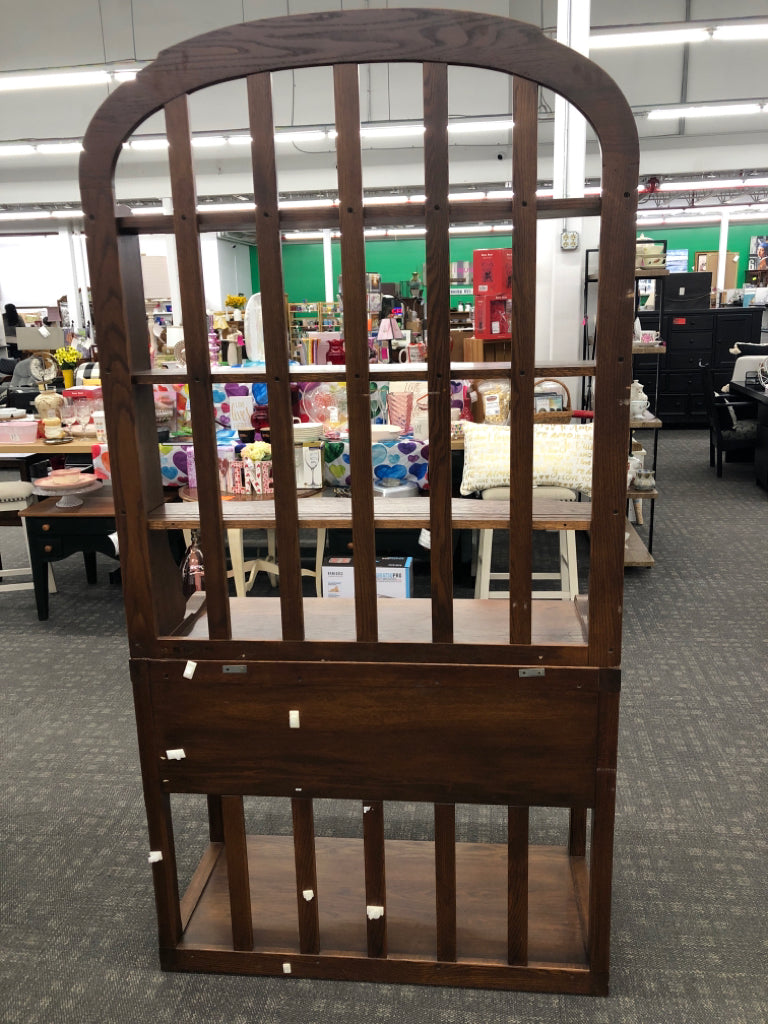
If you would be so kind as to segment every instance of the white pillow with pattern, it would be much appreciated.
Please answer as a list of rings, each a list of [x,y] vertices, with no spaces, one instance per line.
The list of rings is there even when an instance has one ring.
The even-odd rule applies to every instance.
[[[591,494],[593,430],[593,423],[581,424],[534,424],[534,441],[532,486],[557,485]],[[464,468],[460,493],[465,496],[492,487],[509,486],[510,430],[508,426],[467,422],[463,424],[464,442]]]

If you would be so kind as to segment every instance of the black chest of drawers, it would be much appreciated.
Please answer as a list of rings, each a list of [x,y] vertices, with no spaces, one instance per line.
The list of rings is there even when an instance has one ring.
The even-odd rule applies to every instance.
[[[727,308],[684,311],[666,311],[662,313],[661,337],[666,343],[666,354],[662,358],[659,380],[658,406],[653,412],[664,421],[665,427],[703,427],[707,424],[699,363],[705,363],[712,367],[716,386],[720,388],[731,379],[733,365],[737,356],[729,351],[738,342],[760,343],[762,307]],[[644,386],[649,396],[654,395],[656,383],[656,361],[654,356],[639,356],[634,359],[635,376]],[[658,316],[652,313],[640,313],[642,327],[658,330]]]

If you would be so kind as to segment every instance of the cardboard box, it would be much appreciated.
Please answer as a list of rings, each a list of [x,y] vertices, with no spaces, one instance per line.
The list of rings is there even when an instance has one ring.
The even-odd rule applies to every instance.
[[[507,249],[479,250],[473,251],[473,290],[475,296],[483,296],[504,297],[510,295],[512,286],[512,248]]]
[[[507,298],[494,298],[478,296],[475,303],[474,314],[474,338],[497,340],[511,338],[511,300]]]
[[[376,582],[377,598],[407,598],[413,596],[413,559],[409,556],[391,556],[376,558]],[[354,562],[352,556],[329,556],[324,559],[322,569],[322,596],[329,598],[354,598]]]

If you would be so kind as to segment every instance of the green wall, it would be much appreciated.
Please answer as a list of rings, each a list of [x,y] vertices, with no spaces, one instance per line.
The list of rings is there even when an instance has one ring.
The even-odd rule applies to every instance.
[[[667,239],[668,249],[688,249],[689,262],[688,270],[693,271],[696,251],[719,251],[719,224],[673,228],[644,229],[641,234],[654,239]],[[730,224],[728,234],[728,251],[739,253],[739,258],[736,288],[743,287],[745,273],[748,268],[748,259],[751,237],[768,234],[768,226],[757,222],[742,224]]]
[[[285,289],[291,302],[322,301],[325,293],[322,242],[283,244],[283,269]],[[370,239],[366,241],[366,271],[380,273],[382,282],[400,282],[409,279],[415,269],[421,277],[426,254],[424,237],[398,239]],[[511,247],[511,237],[496,235],[451,237],[449,245],[450,261],[471,260],[474,249]],[[332,264],[335,295],[341,265],[339,241],[333,241],[332,246]],[[256,249],[251,248],[252,285],[255,292],[258,288],[258,265]],[[461,301],[461,297],[452,297],[452,306]]]
[[[285,286],[290,302],[319,301],[324,298],[323,246],[321,242],[283,244],[283,269]],[[398,282],[408,280],[415,269],[421,275],[425,257],[425,239],[420,237],[399,239],[371,239],[366,242],[366,271],[380,273],[383,282]],[[693,270],[694,255],[698,251],[717,251],[719,247],[719,224],[675,228],[643,229],[642,233],[648,238],[667,239],[668,249],[689,249],[689,270]],[[728,249],[740,253],[737,287],[743,286],[751,236],[768,234],[768,223],[730,224]],[[452,261],[471,260],[474,249],[509,247],[512,238],[486,234],[477,236],[451,236],[450,241],[450,257]],[[335,294],[340,267],[340,246],[338,240],[331,243]],[[252,288],[255,292],[259,289],[258,263],[256,249],[251,247]],[[453,307],[460,301],[460,297],[452,297]]]

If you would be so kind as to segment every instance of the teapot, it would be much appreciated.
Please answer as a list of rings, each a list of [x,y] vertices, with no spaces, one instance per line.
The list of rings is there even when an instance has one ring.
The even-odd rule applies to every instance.
[[[631,385],[630,390],[630,401],[647,401],[647,396],[643,386],[636,380],[634,380]]]

